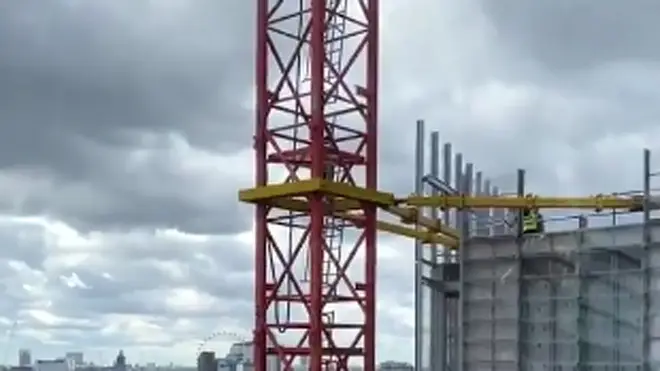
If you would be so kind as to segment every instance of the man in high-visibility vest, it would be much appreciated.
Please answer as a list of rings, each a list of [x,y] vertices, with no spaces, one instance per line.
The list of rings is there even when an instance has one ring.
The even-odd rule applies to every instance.
[[[544,233],[544,223],[543,218],[536,208],[532,209],[527,208],[523,210],[522,235]]]

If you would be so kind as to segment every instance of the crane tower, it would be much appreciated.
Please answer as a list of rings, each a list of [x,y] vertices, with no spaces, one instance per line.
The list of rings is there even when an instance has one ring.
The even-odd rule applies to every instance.
[[[273,184],[294,189],[303,206],[299,210],[281,209],[264,195],[263,202],[256,202],[255,333],[255,370],[266,371],[266,356],[273,355],[279,358],[282,370],[290,370],[298,357],[307,357],[310,370],[348,370],[348,362],[361,364],[366,371],[375,370],[374,336],[376,249],[376,204],[360,201],[360,224],[354,237],[344,243],[343,232],[345,221],[332,217],[333,197],[322,189],[299,186],[306,180],[326,180],[372,190],[377,188],[378,0],[257,0],[256,97],[256,123],[254,141],[256,160],[256,188],[268,194]],[[334,316],[330,308],[338,303],[353,307],[351,319]]]

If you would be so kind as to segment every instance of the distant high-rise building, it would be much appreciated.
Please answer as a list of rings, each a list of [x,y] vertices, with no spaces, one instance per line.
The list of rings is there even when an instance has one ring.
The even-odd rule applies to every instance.
[[[216,371],[218,364],[216,360],[215,352],[208,351],[204,351],[199,354],[197,362],[197,371]]]
[[[29,366],[32,364],[31,355],[31,351],[28,349],[19,349],[18,356],[18,365],[21,366]]]
[[[120,350],[115,360],[114,365],[114,370],[117,371],[126,371],[127,367],[126,360],[126,358],[123,352],[123,350]]]
[[[82,352],[68,352],[65,354],[65,358],[69,360],[76,366],[82,366],[84,363],[84,353]]]

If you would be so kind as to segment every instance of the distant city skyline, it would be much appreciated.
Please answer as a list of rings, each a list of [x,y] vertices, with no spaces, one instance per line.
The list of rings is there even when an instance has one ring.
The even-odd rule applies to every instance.
[[[82,353],[85,364],[106,365],[112,365],[115,361],[119,348],[91,348],[80,350],[80,348],[72,348],[68,349],[63,345],[43,345],[32,348],[28,347],[8,347],[7,359],[0,363],[9,366],[15,366],[19,365],[19,353],[21,350],[30,352],[31,364],[40,359],[55,359],[66,358],[67,353]],[[181,358],[181,362],[171,361],[164,357],[164,353],[157,350],[136,348],[133,348],[128,348],[124,350],[128,364],[137,364],[144,365],[150,363],[154,363],[162,366],[166,366],[170,364],[195,367],[195,351]],[[230,343],[226,349],[229,349]]]
[[[28,363],[26,355],[32,355],[32,350],[27,348],[20,348],[15,361],[2,365],[7,369],[0,369],[0,371],[216,371],[241,369],[247,371],[252,370],[252,342],[241,341],[232,344],[229,348],[227,353],[219,353],[212,351],[205,350],[195,356],[196,362],[176,364],[160,361],[156,359],[145,362],[133,362],[126,357],[123,350],[115,350],[115,356],[113,362],[107,363],[88,362],[87,352],[79,350],[69,350],[64,353],[50,357],[33,357],[30,364],[16,365],[22,363]],[[412,366],[409,362],[389,361],[378,362],[378,370],[391,371],[412,371]],[[295,371],[307,371],[305,357],[299,357],[295,364]],[[277,370],[277,360],[274,356],[268,360],[268,370]],[[358,371],[360,367],[356,367],[351,370]]]

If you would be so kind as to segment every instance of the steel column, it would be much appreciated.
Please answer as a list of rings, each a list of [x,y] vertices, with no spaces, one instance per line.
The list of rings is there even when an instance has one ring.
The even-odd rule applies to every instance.
[[[515,227],[518,236],[516,246],[516,278],[518,291],[517,300],[517,316],[518,320],[516,326],[517,369],[520,371],[526,371],[521,361],[525,357],[523,340],[525,335],[524,332],[524,325],[523,312],[525,314],[523,298],[525,291],[523,287],[524,282],[522,277],[523,273],[523,264],[522,251],[524,243],[524,239],[522,235],[523,227],[523,209],[517,211]],[[525,195],[526,171],[523,169],[518,169],[517,174],[517,195],[522,198]]]
[[[648,371],[653,368],[650,362],[650,356],[651,352],[650,345],[650,333],[652,325],[652,319],[650,313],[650,294],[651,286],[650,277],[652,273],[650,268],[651,255],[649,251],[653,242],[649,222],[651,218],[650,208],[651,186],[651,154],[649,149],[644,149],[643,154],[643,195],[644,199],[643,216],[643,255],[641,261],[642,287],[643,287],[642,296],[642,318],[641,335],[643,371]]]
[[[440,370],[443,371],[450,366],[451,354],[449,347],[456,341],[454,332],[452,336],[454,337],[453,342],[448,341],[449,335],[452,332],[453,318],[449,304],[449,299],[447,293],[443,291],[442,296],[442,306],[441,310],[443,313],[441,327],[439,330],[441,332],[438,347],[438,361],[440,364]],[[452,156],[453,158],[452,145],[446,142],[443,147],[443,178],[446,184],[452,185]],[[443,210],[443,219],[446,225],[452,226],[456,226],[455,218],[452,219],[452,214],[450,210]],[[449,252],[446,248],[442,248],[441,261],[443,265],[447,264],[450,257]]]
[[[464,209],[457,210],[457,226],[460,232],[460,245],[458,250],[459,272],[459,291],[458,306],[456,316],[457,327],[458,333],[456,357],[456,367],[457,371],[465,371],[465,335],[464,326],[465,320],[464,316],[465,300],[465,251],[466,241],[469,237],[469,231],[466,227],[468,223],[469,213]],[[455,166],[457,189],[460,193],[469,194],[469,182],[465,173],[463,173],[462,157],[459,153],[455,159]]]
[[[423,293],[423,283],[422,279],[424,266],[423,257],[423,242],[417,239],[414,242],[414,257],[415,261],[414,272],[414,317],[415,327],[414,350],[414,365],[416,371],[423,370],[424,334],[423,318],[424,314]],[[416,122],[415,166],[414,179],[414,193],[421,196],[424,192],[422,179],[424,175],[425,143],[425,127],[423,119]],[[419,225],[416,225],[416,229],[420,229]]]
[[[446,322],[445,293],[444,284],[440,290],[431,287],[430,340],[430,365],[432,371],[444,371],[446,362]],[[435,131],[431,133],[430,158],[430,173],[433,177],[438,178],[440,171],[440,146],[439,133]],[[439,249],[444,250],[442,246],[433,245],[431,248],[431,261],[433,265],[432,271],[435,275],[435,279],[444,283],[444,263],[441,258],[440,265],[438,259]],[[439,215],[437,208],[431,208],[431,218],[438,219]],[[438,190],[434,188],[431,192],[432,195],[438,195]]]

